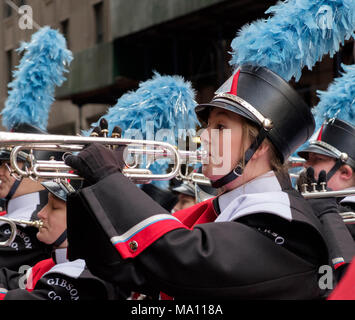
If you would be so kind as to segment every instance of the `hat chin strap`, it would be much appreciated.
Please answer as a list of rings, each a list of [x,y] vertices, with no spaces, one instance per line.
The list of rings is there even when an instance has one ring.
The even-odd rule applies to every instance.
[[[332,168],[327,174],[327,182],[329,182],[329,181],[333,176],[336,172],[344,163],[342,159],[338,158],[336,161],[335,165]]]
[[[5,197],[6,205],[6,207],[8,203],[12,198],[16,192],[20,185],[23,179],[23,177],[22,177],[18,180],[16,179],[11,188],[7,196]],[[26,162],[24,165],[24,168],[28,167],[27,166]]]
[[[263,127],[259,132],[258,136],[256,138],[249,148],[249,149],[246,150],[245,155],[244,168],[242,167],[240,163],[229,173],[225,176],[216,181],[212,181],[212,187],[215,188],[220,188],[226,185],[235,180],[243,174],[244,169],[262,143],[265,139],[269,130],[268,130]]]
[[[64,243],[65,240],[67,240],[67,228],[60,236],[52,245],[54,248],[59,248],[59,246],[63,243]]]

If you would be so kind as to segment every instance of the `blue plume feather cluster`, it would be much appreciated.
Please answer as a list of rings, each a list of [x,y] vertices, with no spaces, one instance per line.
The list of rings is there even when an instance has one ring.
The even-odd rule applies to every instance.
[[[125,94],[119,98],[115,106],[111,107],[106,114],[97,122],[92,124],[90,130],[82,133],[85,135],[89,135],[94,127],[99,126],[101,119],[104,118],[109,122],[109,131],[111,136],[113,128],[118,126],[122,129],[124,138],[130,138],[138,130],[141,134],[140,139],[154,140],[159,141],[163,140],[176,145],[176,138],[185,139],[187,130],[195,130],[200,124],[194,111],[197,104],[195,100],[195,92],[192,87],[190,82],[185,81],[181,76],[163,76],[156,72],[153,77],[145,82],[141,82],[137,90]],[[158,160],[149,168],[153,173],[164,172],[169,166],[168,160]],[[159,139],[157,132],[161,129],[168,129],[171,134],[163,139]],[[154,184],[162,188],[166,188],[170,181],[153,181]],[[149,121],[151,125],[147,125]]]
[[[129,92],[120,97],[115,105],[108,110],[107,114],[102,117],[108,121],[110,134],[115,126],[120,126],[125,134],[126,130],[137,129],[141,131],[143,135],[144,140],[147,134],[147,121],[153,121],[155,132],[160,129],[173,129],[176,137],[180,129],[195,129],[199,124],[194,109],[197,104],[195,100],[195,93],[190,82],[185,81],[181,76],[163,76],[156,72],[152,78],[139,84],[139,88],[135,91]],[[98,126],[101,120],[92,124],[91,128]],[[91,133],[92,129],[84,133],[85,136]]]
[[[266,19],[261,19],[245,26],[238,32],[237,36],[232,42],[232,57],[230,64],[236,68],[245,64],[266,67],[276,73],[287,81],[294,77],[297,82],[300,78],[302,70],[306,65],[310,71],[317,61],[321,61],[323,55],[330,54],[331,58],[339,50],[340,44],[354,36],[355,24],[355,0],[288,0],[271,7],[265,12],[271,16]]]
[[[336,78],[328,87],[327,91],[322,91],[318,90],[317,93],[320,101],[313,111],[315,117],[317,129],[318,127],[319,129],[326,119],[337,118],[346,121],[355,125],[355,65],[346,65],[342,64],[342,68],[345,72],[342,72],[341,77]]]
[[[9,85],[10,90],[9,95],[2,113],[2,123],[9,131],[16,125],[22,123],[26,123],[37,127],[43,130],[47,128],[49,113],[52,103],[54,102],[55,86],[61,86],[65,79],[63,75],[67,71],[66,68],[71,62],[73,58],[71,51],[67,49],[65,38],[59,32],[48,27],[43,27],[33,35],[29,43],[23,42],[17,51],[24,54],[19,65],[13,73],[14,79]]]

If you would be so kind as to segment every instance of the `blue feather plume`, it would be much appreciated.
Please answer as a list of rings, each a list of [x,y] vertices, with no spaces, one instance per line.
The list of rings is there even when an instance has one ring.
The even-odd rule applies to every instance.
[[[287,81],[294,77],[297,82],[300,78],[302,70],[306,65],[310,71],[317,61],[321,61],[323,55],[330,54],[331,58],[339,50],[340,44],[354,36],[355,24],[355,0],[289,0],[270,7],[265,13],[273,15],[267,19],[262,19],[243,27],[232,42],[232,57],[230,64],[236,68],[244,64],[266,67],[281,76]]]
[[[42,28],[33,35],[29,43],[23,42],[17,52],[25,52],[19,64],[13,74],[15,79],[7,86],[10,88],[9,95],[2,113],[2,123],[9,131],[18,124],[25,123],[35,126],[45,131],[47,127],[50,108],[54,100],[55,86],[61,86],[65,79],[62,73],[67,72],[66,68],[71,62],[73,58],[72,53],[67,48],[65,39],[59,32],[48,27]]]
[[[90,131],[84,131],[83,134],[87,136],[91,133],[93,128],[99,126],[101,119],[105,118],[109,124],[109,133],[112,134],[114,127],[118,126],[122,129],[124,138],[130,138],[135,129],[141,133],[141,139],[156,140],[160,140],[159,137],[152,135],[151,129],[154,129],[155,135],[159,129],[166,129],[171,130],[171,135],[165,141],[176,145],[176,138],[186,139],[186,130],[195,130],[200,124],[194,111],[197,104],[195,100],[195,92],[192,87],[190,82],[185,81],[181,76],[163,76],[156,72],[152,78],[140,84],[137,90],[125,94],[119,98],[115,106],[111,107],[106,114],[98,121],[92,124]],[[169,166],[168,160],[158,160],[149,168],[153,173],[164,172]],[[153,181],[154,184],[162,188],[166,188],[169,184],[169,181]],[[151,126],[147,126],[147,122],[150,122]]]
[[[340,77],[336,78],[328,87],[327,91],[322,91],[318,90],[317,93],[320,101],[313,111],[315,118],[317,128],[320,128],[324,121],[329,119],[336,118],[346,121],[355,125],[355,65],[346,65],[342,64],[342,68],[345,72],[342,72]]]

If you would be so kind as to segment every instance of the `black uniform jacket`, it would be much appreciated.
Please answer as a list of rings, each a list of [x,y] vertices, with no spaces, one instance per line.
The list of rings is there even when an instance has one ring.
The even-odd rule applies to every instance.
[[[352,196],[348,196],[344,198],[339,199],[340,209],[341,212],[350,212],[355,213],[355,189],[354,191],[354,195]],[[355,223],[351,224],[347,224],[347,227],[351,234],[354,240],[355,240]]]
[[[25,265],[32,266],[39,261],[49,258],[51,255],[52,247],[44,244],[37,239],[36,234],[39,232],[37,228],[19,225],[17,227],[17,235],[14,241],[10,247],[0,247],[0,266],[13,270],[18,272],[21,267]],[[4,217],[9,218],[25,220],[37,220],[37,214],[48,202],[48,191],[43,191],[25,195],[9,201],[7,213]],[[4,241],[9,238],[11,228],[8,224],[0,222],[0,242]]]
[[[322,294],[318,284],[319,267],[328,263],[328,254],[320,223],[305,200],[292,187],[288,176],[276,176],[271,172],[214,200],[209,200],[172,216],[142,192],[121,173],[111,175],[98,183],[70,196],[68,203],[68,223],[69,259],[84,258],[91,272],[96,275],[130,290],[153,296],[161,291],[177,299],[318,299]]]
[[[0,300],[42,300],[65,301],[94,300],[109,300],[119,298],[118,292],[112,285],[92,275],[87,269],[84,260],[77,260],[70,262],[66,259],[66,249],[57,249],[53,258],[46,259],[38,263],[32,268],[28,269],[26,273],[17,273],[4,268],[0,269]]]

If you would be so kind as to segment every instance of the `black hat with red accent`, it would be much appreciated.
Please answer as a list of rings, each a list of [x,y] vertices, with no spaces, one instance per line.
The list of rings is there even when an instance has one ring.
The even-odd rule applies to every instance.
[[[342,65],[344,71],[341,77],[336,78],[326,91],[317,91],[321,101],[315,109],[315,116],[319,129],[315,139],[310,141],[308,146],[298,152],[299,156],[307,160],[310,153],[321,154],[336,159],[336,163],[327,174],[328,181],[342,165],[347,164],[355,170],[355,114],[354,110],[355,100],[355,65],[348,66]]]
[[[315,128],[315,122],[310,108],[290,85],[278,75],[266,68],[246,65],[239,68],[231,78],[226,82],[222,86],[216,93],[216,95],[210,103],[202,104],[198,105],[195,110],[199,119],[203,123],[207,123],[210,111],[214,108],[221,108],[235,113],[257,125],[260,129],[259,134],[256,140],[246,152],[245,164],[249,161],[264,139],[268,138],[274,146],[282,163],[285,162],[292,153],[312,136]],[[220,187],[230,182],[242,174],[243,168],[239,164],[230,174],[217,181],[213,182],[213,187]]]
[[[298,153],[298,155],[307,160],[310,152],[313,153],[325,155],[332,158],[339,159],[345,164],[347,164],[355,170],[355,126],[343,120],[337,119],[331,119],[321,127],[316,140],[311,141],[308,147]]]

